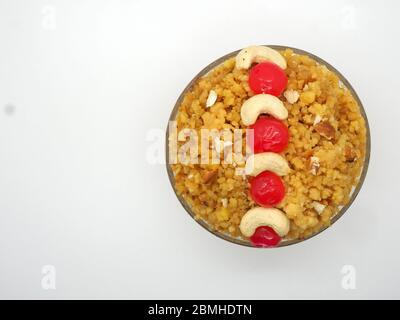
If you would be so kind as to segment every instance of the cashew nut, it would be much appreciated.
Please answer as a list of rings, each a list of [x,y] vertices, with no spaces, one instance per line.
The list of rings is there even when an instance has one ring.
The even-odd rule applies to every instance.
[[[259,115],[264,113],[269,114],[274,117],[280,120],[285,120],[288,116],[288,112],[283,103],[280,99],[272,95],[266,94],[260,94],[253,96],[244,102],[241,108],[241,116],[243,124],[247,126],[255,123]]]
[[[264,171],[271,171],[275,173],[280,176],[283,176],[288,174],[290,170],[287,160],[279,154],[272,152],[265,152],[251,155],[247,158],[245,169],[247,175],[255,176]]]
[[[256,207],[251,209],[243,216],[239,226],[240,230],[245,237],[251,237],[254,233],[257,228],[261,226],[268,226],[274,229],[274,230],[279,236],[283,237],[288,233],[290,228],[290,224],[289,220],[284,213],[280,210],[275,208],[270,208]]]
[[[236,57],[236,68],[241,69],[247,69],[254,63],[258,63],[266,61],[272,62],[278,65],[281,69],[286,69],[286,61],[284,57],[277,51],[271,48],[264,46],[250,46],[245,48],[240,51]]]

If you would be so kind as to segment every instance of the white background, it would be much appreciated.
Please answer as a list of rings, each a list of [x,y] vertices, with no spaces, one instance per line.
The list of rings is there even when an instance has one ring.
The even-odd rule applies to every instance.
[[[193,1],[63,0],[0,0],[0,298],[250,298],[259,299],[294,298],[400,298],[399,222],[399,119],[400,115],[399,18],[400,2],[394,1]],[[220,56],[251,44],[278,44],[298,47],[319,55],[340,70],[359,93],[370,121],[372,140],[371,162],[366,182],[354,204],[342,219],[322,234],[299,245],[273,250],[258,250],[237,246],[216,238],[197,225],[183,210],[170,187],[164,165],[151,165],[146,158],[146,150],[153,143],[146,138],[152,128],[164,131],[171,110],[180,92],[199,70]],[[350,264],[356,269],[356,289],[347,291],[342,286],[342,267]],[[56,290],[42,288],[42,267],[50,264],[56,268]]]

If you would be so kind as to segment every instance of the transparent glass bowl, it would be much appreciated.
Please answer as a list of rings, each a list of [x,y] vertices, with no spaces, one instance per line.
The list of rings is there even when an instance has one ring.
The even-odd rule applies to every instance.
[[[316,60],[320,64],[325,66],[336,74],[351,93],[354,98],[357,102],[360,108],[360,111],[365,121],[366,129],[366,149],[363,167],[358,183],[353,190],[349,202],[338,211],[331,219],[331,225],[337,221],[349,208],[357,196],[364,182],[367,173],[369,162],[371,145],[370,140],[370,131],[367,117],[363,106],[357,94],[349,82],[341,73],[328,63],[319,57],[300,49],[283,46],[273,45],[266,45],[276,50],[292,49],[296,53],[301,54],[305,54]],[[255,248],[248,240],[234,237],[228,234],[213,230],[207,222],[201,219],[195,219],[194,214],[190,207],[181,196],[178,195],[175,188],[175,181],[173,172],[169,164],[169,136],[168,127],[167,125],[166,138],[166,165],[167,171],[171,185],[174,190],[177,197],[182,205],[190,216],[205,229],[214,235],[225,240],[236,244]],[[216,60],[207,66],[196,75],[190,82],[183,91],[176,102],[170,116],[169,121],[175,120],[179,108],[185,95],[191,88],[197,80],[222,63],[226,60],[237,55],[240,50],[237,50],[226,55]],[[277,247],[281,247],[295,244],[311,238],[324,231],[328,227],[325,227],[318,232],[304,239],[283,239]]]

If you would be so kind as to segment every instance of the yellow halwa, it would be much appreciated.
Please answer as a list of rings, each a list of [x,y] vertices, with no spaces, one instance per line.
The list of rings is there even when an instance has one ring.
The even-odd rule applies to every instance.
[[[366,127],[358,105],[348,89],[344,87],[336,74],[306,55],[295,54],[292,50],[287,49],[281,52],[287,62],[286,74],[288,78],[287,90],[296,90],[299,94],[299,99],[291,105],[282,95],[280,98],[290,113],[286,122],[290,135],[289,145],[282,154],[287,160],[292,170],[288,175],[283,177],[286,190],[286,195],[282,203],[276,206],[285,212],[291,223],[290,231],[286,238],[301,239],[309,236],[330,224],[330,220],[349,200],[352,188],[356,185],[363,165],[366,143]],[[198,219],[203,219],[215,230],[229,234],[235,237],[242,237],[239,227],[242,216],[255,205],[249,195],[249,184],[246,176],[235,174],[237,168],[243,167],[243,158],[231,164],[175,164],[171,165],[175,178],[175,185],[177,192],[189,205]],[[240,110],[243,102],[253,95],[248,84],[248,70],[235,70],[235,58],[230,58],[200,79],[195,84],[185,95],[177,115],[178,132],[184,128],[195,129],[200,136],[200,129],[245,129],[240,116]],[[219,98],[210,109],[205,106],[210,90],[214,90]],[[316,210],[315,203],[323,210]]]

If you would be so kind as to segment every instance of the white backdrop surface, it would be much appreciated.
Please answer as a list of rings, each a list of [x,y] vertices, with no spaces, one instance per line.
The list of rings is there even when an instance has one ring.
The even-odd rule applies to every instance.
[[[114,299],[167,298],[232,298],[236,299],[323,298],[400,298],[400,263],[398,237],[400,221],[399,190],[400,86],[398,1],[197,1],[59,0],[0,0],[0,298],[110,298]],[[182,89],[201,68],[222,55],[251,44],[278,44],[296,47],[315,53],[339,69],[353,85],[364,104],[371,125],[372,147],[370,167],[365,184],[354,204],[342,219],[322,234],[299,245],[275,250],[257,250],[236,246],[212,236],[189,218],[177,200],[169,184],[164,165],[151,165],[146,158],[146,151],[152,142],[147,139],[150,130],[165,129],[170,111]],[[56,289],[45,289],[42,270],[46,265],[56,272]],[[341,284],[348,265],[356,271],[356,287],[346,290]]]

